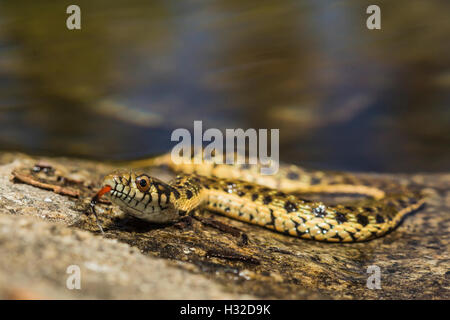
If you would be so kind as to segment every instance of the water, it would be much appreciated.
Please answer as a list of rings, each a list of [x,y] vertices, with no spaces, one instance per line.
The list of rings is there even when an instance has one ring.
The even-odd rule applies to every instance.
[[[382,11],[382,30],[370,31],[366,27],[368,1],[174,1],[135,1],[77,1],[82,13],[82,30],[70,31],[66,29],[66,7],[71,3],[63,1],[0,1],[0,150],[13,150],[46,155],[67,155],[100,159],[132,159],[168,151],[174,144],[169,137],[175,128],[192,128],[194,120],[203,120],[203,128],[280,128],[280,156],[282,160],[319,168],[385,172],[448,171],[450,167],[450,11],[449,1],[377,1]]]

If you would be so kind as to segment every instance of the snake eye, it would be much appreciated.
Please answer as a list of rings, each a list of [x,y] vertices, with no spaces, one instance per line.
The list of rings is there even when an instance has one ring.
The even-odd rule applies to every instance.
[[[136,178],[136,185],[138,189],[142,192],[147,192],[149,189],[150,188],[150,184],[149,177],[145,175],[143,175]]]

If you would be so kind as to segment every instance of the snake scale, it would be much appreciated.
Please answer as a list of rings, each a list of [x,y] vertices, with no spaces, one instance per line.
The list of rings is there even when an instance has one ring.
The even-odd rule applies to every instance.
[[[373,179],[362,179],[347,173],[328,175],[320,171],[310,171],[294,165],[281,165],[277,174],[264,176],[259,174],[260,165],[230,165],[217,163],[217,159],[211,158],[200,164],[189,161],[179,164],[172,161],[170,153],[151,160],[151,165],[166,165],[179,174],[172,182],[166,183],[143,172],[131,170],[120,170],[106,176],[96,199],[108,192],[112,202],[120,206],[123,211],[138,218],[157,223],[163,223],[176,220],[181,216],[199,207],[242,221],[301,238],[330,242],[352,242],[369,240],[383,235],[397,227],[405,215],[420,208],[424,203],[424,198],[420,191],[415,191],[399,184]],[[298,196],[301,192],[352,194],[360,194],[372,198],[368,205],[327,205],[320,201],[311,201]]]

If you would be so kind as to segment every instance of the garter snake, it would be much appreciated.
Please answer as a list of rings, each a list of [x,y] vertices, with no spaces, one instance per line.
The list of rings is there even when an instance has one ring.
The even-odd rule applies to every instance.
[[[282,165],[276,175],[264,176],[259,174],[260,165],[230,165],[217,163],[216,159],[203,160],[202,164],[196,164],[192,161],[178,164],[171,160],[170,153],[152,160],[153,165],[166,165],[180,174],[170,183],[166,183],[141,171],[127,170],[116,171],[104,178],[102,187],[96,198],[108,192],[112,202],[120,206],[123,211],[138,218],[152,222],[161,223],[177,220],[180,216],[199,207],[236,219],[300,238],[331,242],[352,242],[369,240],[383,235],[397,227],[405,215],[420,208],[425,200],[421,193],[395,183],[358,178],[347,173],[328,175],[320,171],[311,171],[292,165]],[[290,192],[315,192],[360,194],[373,198],[371,205],[360,206],[352,205],[328,205],[320,201],[310,201]]]

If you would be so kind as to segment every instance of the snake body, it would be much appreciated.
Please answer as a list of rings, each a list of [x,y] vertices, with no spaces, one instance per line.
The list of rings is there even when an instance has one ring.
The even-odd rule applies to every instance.
[[[365,180],[346,173],[329,175],[319,171],[309,171],[293,165],[282,165],[277,175],[263,176],[259,174],[260,165],[230,165],[218,163],[217,159],[204,160],[197,165],[193,160],[177,164],[167,155],[153,159],[152,164],[164,164],[181,173],[169,184],[139,171],[127,170],[117,171],[104,178],[103,187],[107,186],[113,203],[117,203],[126,213],[151,222],[162,223],[176,220],[182,215],[199,207],[236,219],[300,238],[331,242],[352,242],[369,240],[381,236],[394,229],[407,214],[418,209],[424,202],[423,194],[392,182]],[[297,192],[316,192],[360,194],[372,197],[370,205],[327,205],[320,201],[309,201],[299,196]]]

